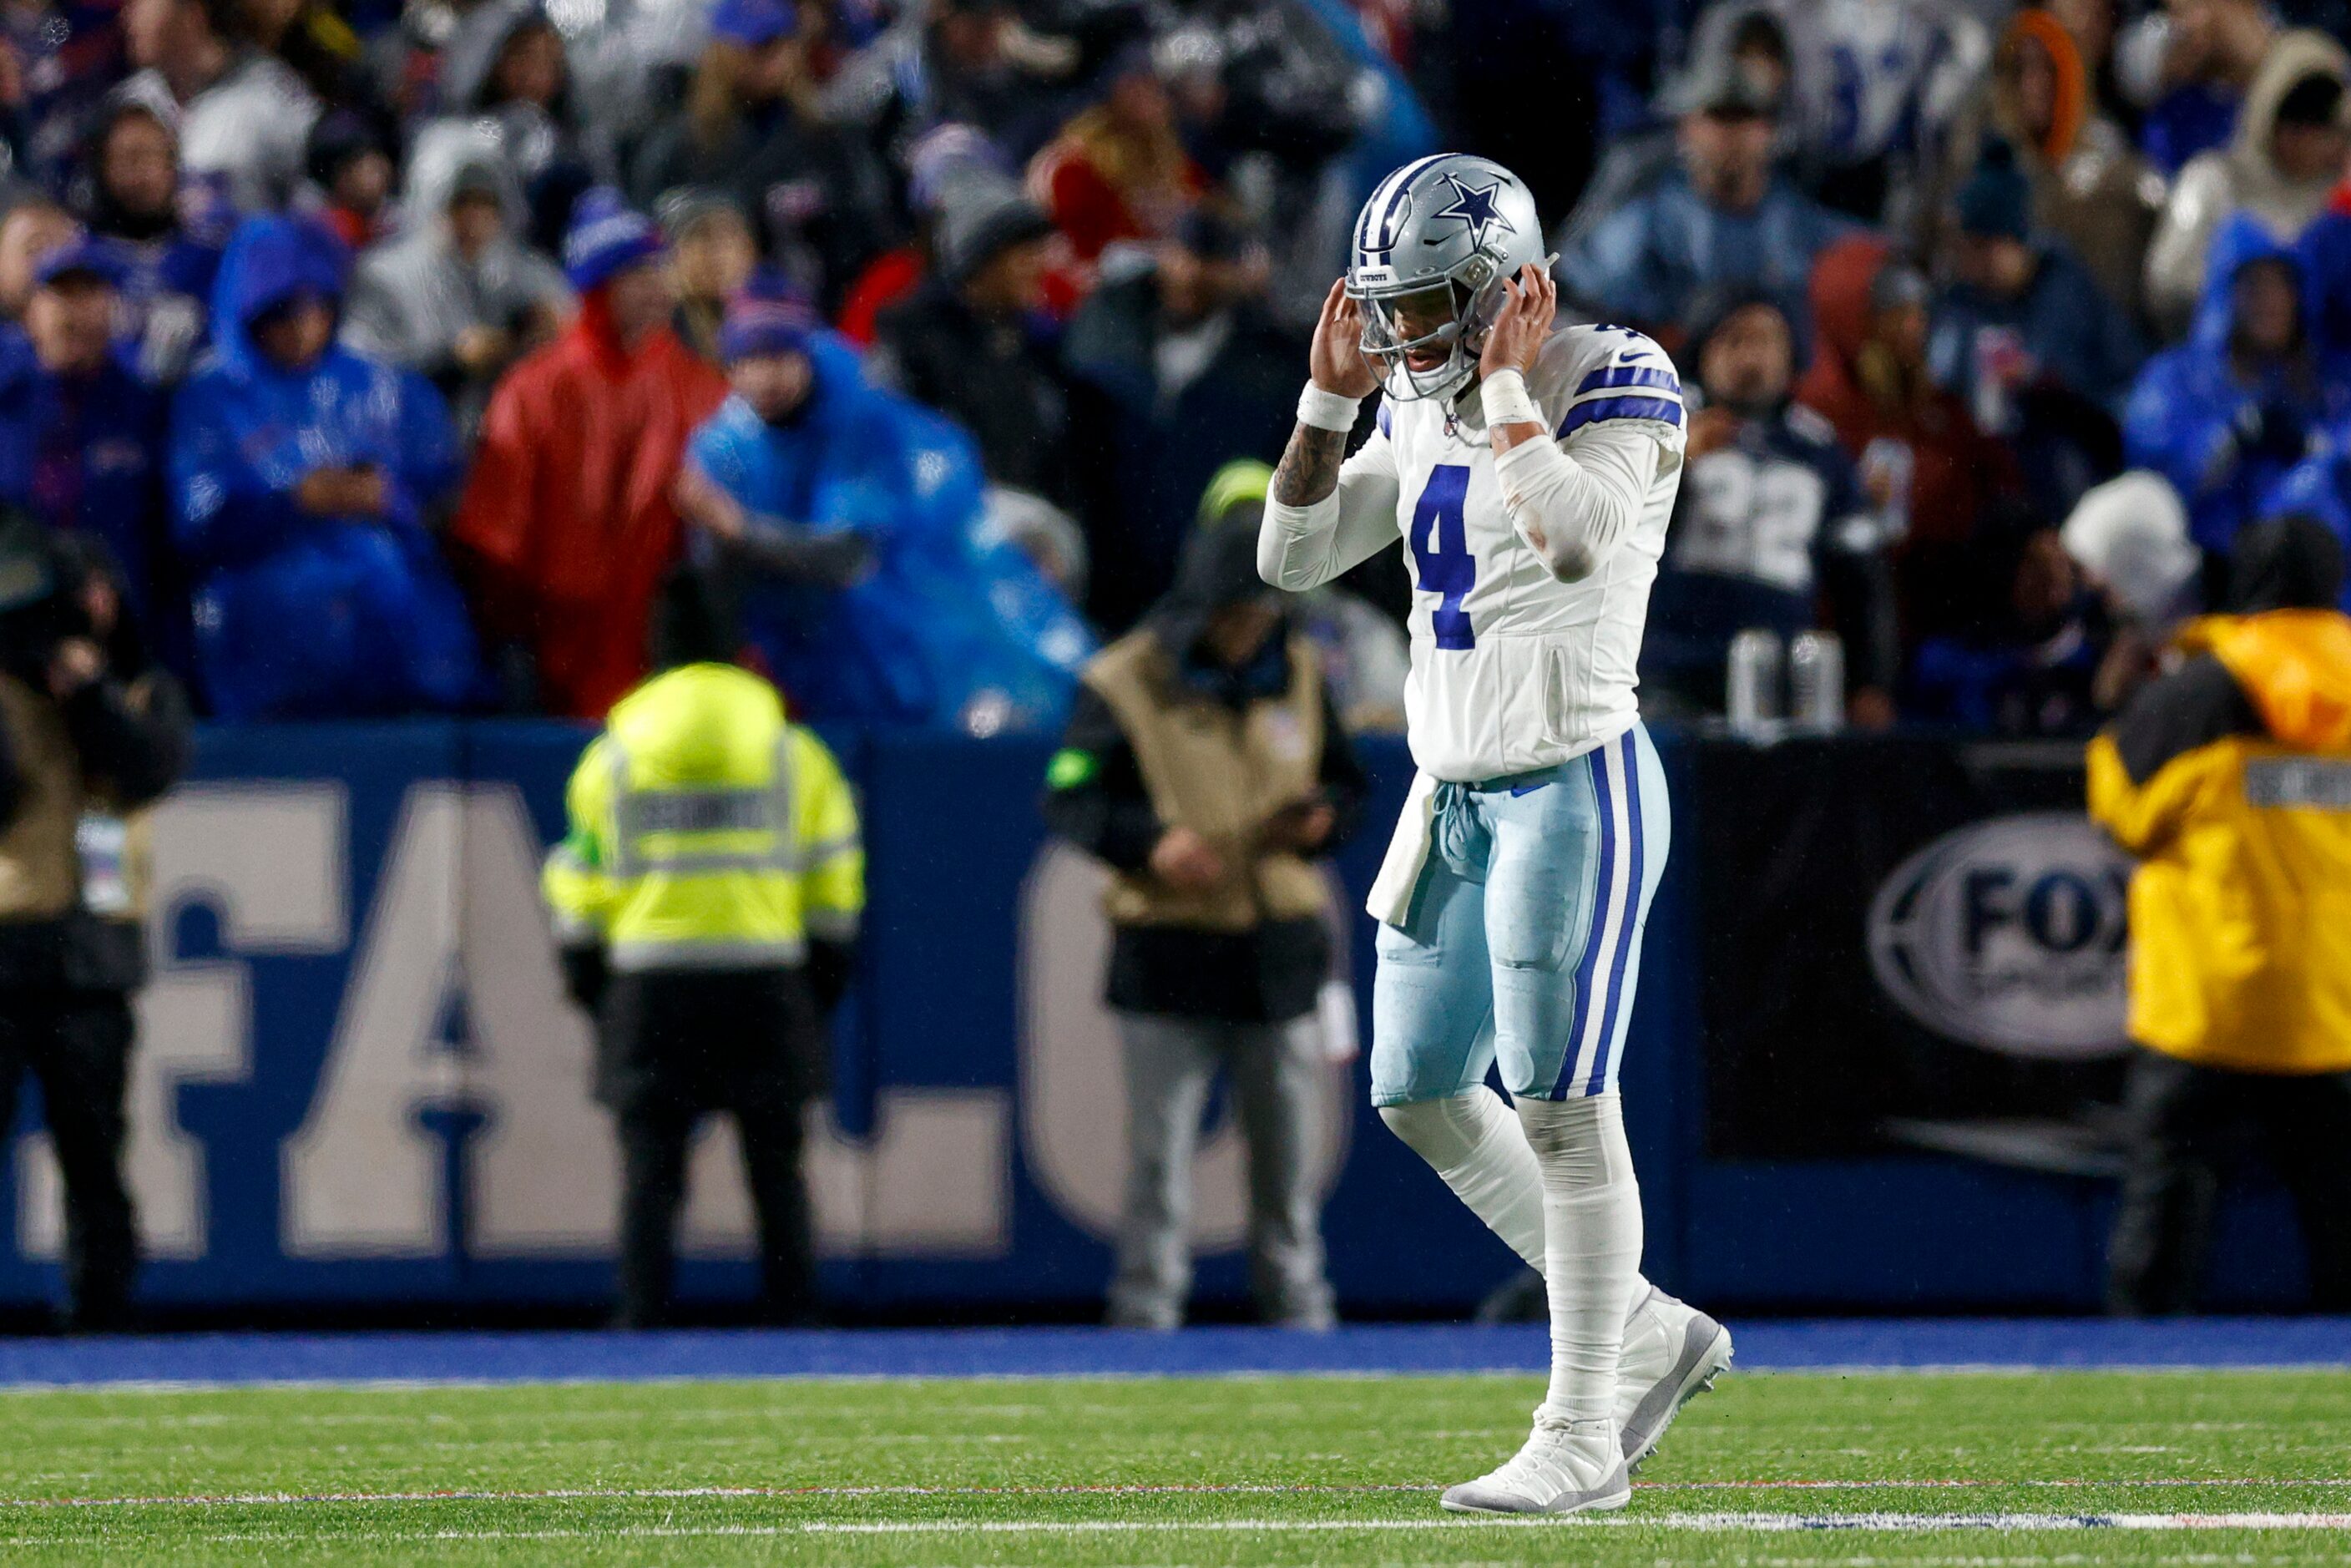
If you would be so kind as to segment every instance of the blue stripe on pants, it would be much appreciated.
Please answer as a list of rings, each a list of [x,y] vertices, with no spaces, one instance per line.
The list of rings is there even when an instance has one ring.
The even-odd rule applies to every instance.
[[[1614,873],[1618,847],[1615,830],[1615,795],[1606,765],[1613,747],[1605,745],[1587,755],[1596,811],[1599,846],[1591,873],[1595,887],[1591,916],[1584,929],[1573,984],[1573,1004],[1560,1076],[1548,1091],[1548,1098],[1562,1099],[1582,1060],[1582,1047],[1590,1030],[1595,984],[1600,977],[1600,959],[1614,896]]]
[[[1587,1096],[1601,1093],[1614,1038],[1628,960],[1639,916],[1629,910],[1622,922],[1609,971],[1604,1014],[1593,1068],[1583,1091]],[[1645,871],[1639,760],[1630,732],[1622,740],[1628,843],[1627,893],[1636,904],[1642,901]]]

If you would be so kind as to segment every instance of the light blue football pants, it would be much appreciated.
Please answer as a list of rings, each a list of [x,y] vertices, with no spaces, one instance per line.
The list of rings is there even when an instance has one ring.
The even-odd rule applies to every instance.
[[[1458,1096],[1478,1084],[1499,1060],[1503,1087],[1515,1098],[1563,1099],[1614,1092],[1639,968],[1644,925],[1667,855],[1671,818],[1663,770],[1645,727],[1634,728],[1583,757],[1542,771],[1476,784],[1439,783],[1435,796],[1431,847],[1403,928],[1382,924],[1377,933],[1371,1065],[1374,1103],[1384,1105]]]

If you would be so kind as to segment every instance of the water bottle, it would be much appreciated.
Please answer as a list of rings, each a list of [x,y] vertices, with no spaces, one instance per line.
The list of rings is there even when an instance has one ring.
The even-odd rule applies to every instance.
[[[1833,632],[1809,630],[1796,635],[1790,643],[1789,657],[1791,695],[1790,716],[1795,727],[1816,733],[1831,733],[1842,727],[1844,716],[1844,674],[1841,639]]]
[[[1767,628],[1749,628],[1737,632],[1729,645],[1726,675],[1727,711],[1730,727],[1736,733],[1761,733],[1773,727],[1782,716],[1781,698],[1782,643],[1777,634]]]
[[[1892,545],[1906,538],[1909,528],[1911,493],[1915,477],[1915,454],[1907,443],[1897,438],[1877,437],[1867,444],[1857,465],[1865,490],[1877,508],[1886,544]]]

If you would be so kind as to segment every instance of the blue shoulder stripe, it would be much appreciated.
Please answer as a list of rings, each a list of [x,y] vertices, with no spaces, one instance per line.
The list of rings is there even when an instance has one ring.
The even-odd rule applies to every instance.
[[[1659,398],[1626,395],[1595,400],[1576,405],[1568,413],[1557,434],[1562,438],[1585,424],[1610,418],[1636,418],[1658,420],[1678,426],[1683,423],[1683,411],[1680,402]]]
[[[1392,435],[1392,403],[1384,397],[1375,413],[1375,422],[1378,432],[1384,435]]]
[[[1634,366],[1601,370],[1586,377],[1577,388],[1577,395],[1595,391],[1612,388],[1638,387],[1662,388],[1678,395],[1681,390],[1677,377],[1670,369]]]

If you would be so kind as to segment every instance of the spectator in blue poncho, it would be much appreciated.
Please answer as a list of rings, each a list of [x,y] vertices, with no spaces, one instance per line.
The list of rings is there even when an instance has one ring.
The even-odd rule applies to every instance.
[[[364,716],[456,708],[475,696],[478,673],[473,634],[427,524],[457,477],[458,455],[440,398],[423,381],[334,344],[344,285],[343,254],[330,235],[298,220],[248,219],[232,238],[214,291],[214,348],[175,402],[169,459],[174,534],[193,580],[198,667],[214,710],[225,718]]]
[[[2312,518],[2326,526],[2351,553],[2351,414],[2334,422],[2312,441],[2309,455],[2264,494],[2252,517],[2262,522],[2294,515]],[[2346,583],[2341,598],[2341,608],[2351,613],[2351,583]]]
[[[2312,341],[2304,261],[2250,214],[2238,214],[2215,235],[2204,298],[2190,340],[2148,361],[2128,402],[2124,423],[2127,465],[2155,469],[2170,480],[2189,507],[2192,537],[2209,554],[2224,553],[2240,527],[2253,519],[2259,501],[2308,454],[2314,433],[2351,410],[2351,387],[2343,361]]]
[[[853,350],[822,328],[785,286],[765,282],[732,307],[720,341],[734,394],[693,436],[679,488],[680,507],[693,526],[693,554],[740,602],[743,624],[799,714],[815,720],[851,718],[959,727],[977,733],[1059,724],[1092,640],[1062,600],[1016,548],[982,528],[982,475],[969,439],[933,413],[864,381]]]

